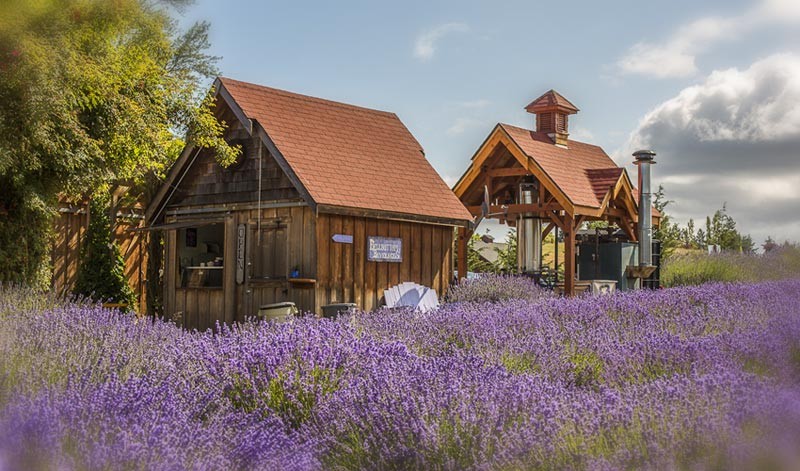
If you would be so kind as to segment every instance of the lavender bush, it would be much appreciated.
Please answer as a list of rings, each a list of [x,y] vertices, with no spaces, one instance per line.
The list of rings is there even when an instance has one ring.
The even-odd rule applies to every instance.
[[[34,294],[6,288],[0,295],[0,469],[641,469],[791,469],[797,466],[800,447],[800,280],[754,284],[720,284],[572,299],[545,298],[488,303],[456,302],[428,314],[399,310],[352,314],[335,320],[300,319],[290,324],[249,324],[213,333],[184,332],[170,323],[150,322],[100,307],[42,299]]]
[[[522,300],[533,301],[551,295],[551,292],[543,289],[530,277],[492,274],[483,274],[478,277],[464,280],[458,284],[451,287],[445,298],[448,302],[495,302],[511,300]]]

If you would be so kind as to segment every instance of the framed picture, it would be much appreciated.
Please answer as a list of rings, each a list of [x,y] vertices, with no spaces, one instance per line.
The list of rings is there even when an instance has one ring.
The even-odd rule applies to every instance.
[[[197,228],[187,228],[185,235],[185,247],[197,247]]]

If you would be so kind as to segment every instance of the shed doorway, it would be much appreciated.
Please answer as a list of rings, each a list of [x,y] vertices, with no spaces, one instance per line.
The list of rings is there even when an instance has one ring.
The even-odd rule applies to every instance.
[[[182,325],[194,327],[201,331],[215,328],[217,321],[221,323],[225,321],[225,278],[228,267],[225,260],[226,236],[225,224],[223,220],[215,221],[211,220],[174,229],[174,268],[175,309],[179,314],[178,322]]]

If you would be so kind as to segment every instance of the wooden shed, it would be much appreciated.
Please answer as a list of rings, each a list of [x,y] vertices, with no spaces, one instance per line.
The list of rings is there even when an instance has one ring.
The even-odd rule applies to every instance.
[[[473,217],[427,161],[421,146],[395,114],[334,102],[220,77],[215,83],[217,118],[227,123],[226,140],[242,147],[241,159],[226,169],[218,165],[211,150],[188,146],[168,173],[167,179],[146,212],[149,228],[165,230],[164,312],[190,328],[207,329],[217,322],[232,323],[255,315],[261,305],[292,300],[301,311],[320,313],[322,306],[333,303],[354,303],[366,311],[379,306],[384,289],[407,280],[432,287],[441,295],[453,279],[454,228],[468,225]]]

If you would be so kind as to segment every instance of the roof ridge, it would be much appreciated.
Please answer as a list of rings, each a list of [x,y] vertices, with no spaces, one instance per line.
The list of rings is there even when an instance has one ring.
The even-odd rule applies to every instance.
[[[526,128],[506,123],[499,122],[498,125],[505,127],[509,127],[528,132],[535,134],[541,134],[545,135],[548,133],[539,132]],[[574,143],[587,146],[595,147],[601,149],[605,154],[605,152],[600,145],[589,143],[583,141],[579,141],[568,137],[568,143]]]
[[[262,91],[267,91],[280,94],[292,98],[335,106],[356,111],[361,111],[382,114],[393,117],[397,117],[396,113],[338,101],[331,100],[272,87],[239,80],[228,77],[219,76],[220,81],[224,84],[226,82],[232,82],[244,87]]]

